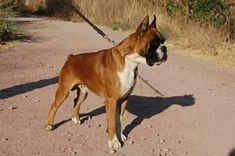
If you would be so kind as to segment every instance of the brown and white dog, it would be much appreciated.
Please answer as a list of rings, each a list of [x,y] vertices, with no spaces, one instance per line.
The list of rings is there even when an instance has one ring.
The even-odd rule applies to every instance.
[[[136,83],[137,72],[139,64],[145,64],[152,66],[155,64],[160,64],[167,60],[167,48],[163,45],[165,40],[159,31],[156,27],[156,18],[154,14],[154,18],[151,24],[149,26],[149,16],[146,16],[135,32],[129,36],[116,46],[110,49],[107,49],[96,52],[74,55],[70,55],[61,70],[59,78],[58,86],[53,104],[51,105],[45,127],[48,131],[53,129],[54,116],[58,108],[66,98],[71,90],[77,89],[77,97],[74,101],[74,107],[72,113],[72,121],[77,124],[80,124],[80,120],[79,111],[81,103],[86,99],[87,95],[88,89],[94,92],[99,96],[104,97],[107,115],[107,120],[108,142],[109,147],[117,148],[121,147],[121,143],[127,139],[122,133],[121,128],[121,122],[124,111],[127,105],[127,101]]]

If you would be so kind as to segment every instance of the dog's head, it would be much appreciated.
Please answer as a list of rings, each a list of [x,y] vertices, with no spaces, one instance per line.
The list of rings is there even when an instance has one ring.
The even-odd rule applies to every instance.
[[[148,66],[152,66],[155,64],[159,65],[167,60],[167,48],[164,44],[165,40],[164,38],[156,26],[156,17],[154,14],[154,18],[150,25],[149,22],[149,16],[147,15],[138,27],[135,33],[134,33],[136,37],[135,54],[136,52],[135,58],[134,60],[139,63],[146,64],[150,65]]]

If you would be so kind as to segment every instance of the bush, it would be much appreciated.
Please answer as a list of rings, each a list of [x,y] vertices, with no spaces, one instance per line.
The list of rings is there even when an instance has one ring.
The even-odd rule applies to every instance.
[[[115,21],[116,22],[111,22],[107,25],[109,26],[113,29],[111,30],[117,31],[115,30],[120,30],[125,31],[129,29],[130,27],[131,26],[127,23]]]
[[[225,25],[230,15],[230,9],[234,4],[231,2],[224,0],[182,0],[178,1],[168,0],[166,6],[167,12],[170,16],[174,16],[178,14],[185,16],[191,20],[198,22],[202,24],[211,24],[216,27],[221,27]]]
[[[39,5],[38,7],[37,5],[37,9],[35,13],[39,15],[45,15],[46,13],[46,11],[43,5]]]
[[[71,20],[73,16],[73,11],[71,7],[73,6],[71,5],[75,5],[75,4],[74,0],[48,0],[46,1],[47,11],[48,15],[51,16],[64,19],[65,20]]]
[[[179,14],[182,15],[180,14],[185,14],[185,11],[183,5],[180,4],[172,0],[168,0],[166,7],[166,9],[167,13],[171,16],[174,16]]]
[[[218,27],[220,27],[224,25],[229,14],[229,10],[232,3],[226,2],[227,1],[215,0],[196,0],[195,3],[193,10],[193,12],[190,18],[195,21],[202,23],[210,23],[215,26]]]
[[[9,40],[13,34],[14,35],[16,32],[16,28],[14,26],[14,22],[7,19],[15,16],[15,14],[12,10],[11,7],[7,6],[7,5],[2,3],[1,5],[0,3],[0,40],[5,41],[5,40]]]

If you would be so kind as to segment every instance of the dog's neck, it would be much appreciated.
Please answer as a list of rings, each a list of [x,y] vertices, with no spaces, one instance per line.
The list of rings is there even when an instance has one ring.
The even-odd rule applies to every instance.
[[[127,55],[129,55],[135,51],[135,44],[137,39],[138,41],[138,39],[135,33],[132,34],[121,42],[116,46],[114,48],[118,50],[123,58],[124,57]]]

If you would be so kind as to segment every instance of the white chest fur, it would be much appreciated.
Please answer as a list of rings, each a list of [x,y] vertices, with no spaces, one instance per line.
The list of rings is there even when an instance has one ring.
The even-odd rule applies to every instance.
[[[120,72],[118,72],[118,74],[120,82],[120,94],[122,97],[125,96],[130,93],[133,89],[136,82],[136,75],[138,63],[134,62],[127,57],[126,59],[125,57],[125,65],[124,69]]]

